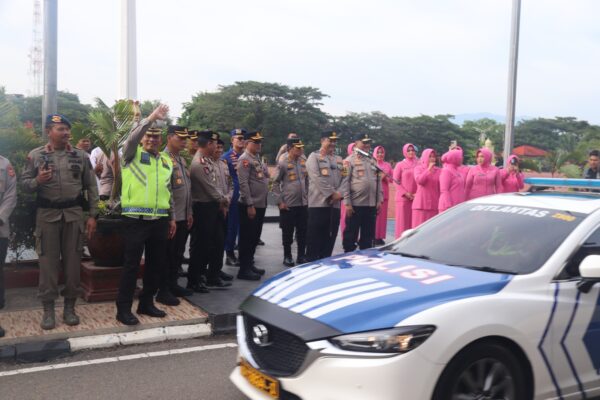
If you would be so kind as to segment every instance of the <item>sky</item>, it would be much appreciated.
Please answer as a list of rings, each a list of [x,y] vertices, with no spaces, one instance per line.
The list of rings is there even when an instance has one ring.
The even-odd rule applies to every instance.
[[[217,90],[219,86],[247,80],[275,82],[293,86],[313,86],[330,96],[324,102],[324,111],[336,115],[357,112],[381,111],[389,115],[406,116],[487,112],[504,116],[506,108],[512,0],[218,0],[137,0],[138,96],[143,100],[160,99],[171,107],[171,116],[178,117],[184,104],[196,93]],[[516,115],[538,117],[572,116],[600,125],[600,23],[600,0],[522,0]],[[119,97],[120,0],[58,0],[58,89],[78,94],[82,102],[91,103],[96,96],[110,103]],[[30,94],[33,88],[28,55],[33,42],[33,0],[0,0],[0,84],[10,93]]]

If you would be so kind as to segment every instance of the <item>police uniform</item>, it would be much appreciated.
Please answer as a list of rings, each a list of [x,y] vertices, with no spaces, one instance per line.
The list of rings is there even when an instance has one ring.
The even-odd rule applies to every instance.
[[[237,172],[240,188],[239,208],[240,222],[240,229],[239,252],[240,270],[238,274],[238,279],[258,280],[265,271],[254,267],[254,254],[260,238],[267,202],[269,175],[268,169],[261,161],[259,154],[253,155],[246,150],[238,160]],[[244,136],[245,140],[258,143],[262,142],[263,136],[258,132],[246,132]],[[251,220],[248,216],[248,207],[254,207],[256,211],[255,217]]]
[[[83,206],[88,205],[90,217],[97,217],[98,190],[95,175],[90,162],[88,154],[67,144],[64,149],[56,149],[49,143],[30,151],[22,177],[22,187],[24,191],[37,194],[37,206],[35,235],[40,271],[38,296],[44,305],[44,317],[42,323],[43,329],[52,329],[54,325],[54,302],[58,296],[58,288],[59,272],[63,269],[65,277],[65,287],[61,293],[65,299],[65,311],[69,308],[74,312],[75,301],[79,294],[81,259],[85,227]],[[71,124],[63,115],[47,115],[46,127],[56,124],[65,124],[70,130]],[[52,169],[52,178],[48,181],[40,184],[36,179],[42,169]],[[76,316],[70,321],[64,321],[75,326],[79,322]],[[87,201],[85,201],[84,192],[87,192]]]
[[[227,220],[227,226],[225,244],[225,251],[229,260],[233,265],[237,260],[234,251],[239,232],[239,183],[237,173],[237,168],[238,160],[241,154],[236,153],[233,147],[222,156],[221,158],[227,162],[229,174],[232,180],[233,190]],[[230,132],[231,137],[240,136],[243,138],[244,133],[246,133],[246,129],[235,129]]]
[[[307,254],[308,262],[331,256],[336,239],[340,220],[340,201],[333,202],[331,198],[334,193],[341,193],[342,181],[345,175],[342,158],[336,155],[324,154],[319,151],[315,151],[309,155],[306,164],[309,179],[308,200]],[[328,131],[321,134],[321,138],[328,138],[333,141],[338,139],[337,132]]]
[[[3,268],[7,254],[8,240],[10,233],[9,218],[15,208],[17,200],[16,181],[16,176],[15,171],[8,159],[0,156],[0,309],[4,307],[5,301],[5,292]],[[0,338],[2,331],[0,327]]]
[[[346,215],[346,227],[343,233],[343,246],[345,252],[354,251],[358,245],[360,249],[367,249],[373,246],[377,213],[377,207],[383,200],[383,193],[380,176],[371,159],[359,154],[353,153],[344,160],[344,166],[348,174],[343,186],[344,203],[347,207],[351,206],[353,210],[352,216]],[[366,134],[359,134],[356,139],[369,144],[373,140]]]
[[[196,244],[191,248],[190,263],[188,274],[188,288],[201,292],[205,291],[202,281],[202,277],[206,277],[206,285],[214,287],[225,287],[231,284],[221,281],[220,274],[223,260],[224,224],[225,218],[223,208],[228,207],[227,194],[223,193],[223,189],[220,183],[220,171],[216,161],[210,155],[204,154],[205,151],[201,145],[193,158],[190,170],[192,185],[192,195],[194,219],[194,229],[196,237]],[[199,132],[199,143],[219,140],[218,133],[208,130]]]
[[[277,166],[277,173],[273,183],[272,190],[275,195],[278,204],[285,204],[288,209],[280,209],[280,224],[282,231],[282,240],[284,251],[284,265],[289,266],[294,266],[291,248],[295,231],[296,231],[297,243],[298,248],[297,255],[297,262],[301,263],[305,262],[306,245],[306,234],[308,214],[308,175],[306,165],[306,159],[303,154],[294,160],[290,159],[289,152],[285,152],[279,159]],[[303,148],[304,146],[300,138],[288,139],[288,146],[291,147]]]
[[[157,128],[150,119],[143,119],[130,132],[123,146],[122,164],[122,192],[121,197],[122,213],[127,221],[124,265],[116,303],[117,307],[117,320],[127,325],[134,325],[140,322],[131,312],[141,257],[144,252],[145,268],[143,278],[143,288],[139,295],[139,304],[136,313],[157,317],[167,316],[165,312],[155,307],[154,298],[160,286],[160,280],[164,277],[167,264],[165,249],[168,243],[169,223],[175,219],[171,185],[173,167],[170,157],[160,152],[153,154],[146,151],[139,143],[145,135],[161,135],[161,129]]]
[[[171,178],[171,184],[173,200],[174,215],[176,223],[176,232],[174,237],[168,241],[166,250],[168,267],[165,271],[165,275],[161,282],[161,286],[156,298],[158,302],[169,305],[178,305],[180,301],[172,296],[188,296],[193,294],[193,292],[178,285],[178,274],[182,264],[186,245],[189,233],[188,224],[188,220],[192,215],[191,184],[190,176],[187,166],[186,160],[179,154],[173,154],[166,147],[163,153],[170,158],[173,168],[173,172]],[[169,125],[167,131],[167,135],[174,135],[184,139],[189,139],[189,134],[187,128],[174,125]]]

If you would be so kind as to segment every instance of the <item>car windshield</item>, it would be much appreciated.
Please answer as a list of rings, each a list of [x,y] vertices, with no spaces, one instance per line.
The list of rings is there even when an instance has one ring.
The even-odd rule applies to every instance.
[[[441,215],[425,224],[406,236],[384,248],[384,250],[405,256],[423,258],[445,264],[496,272],[503,272],[513,274],[528,274],[540,268],[555,250],[584,218],[584,214],[546,209],[488,204],[465,203]]]

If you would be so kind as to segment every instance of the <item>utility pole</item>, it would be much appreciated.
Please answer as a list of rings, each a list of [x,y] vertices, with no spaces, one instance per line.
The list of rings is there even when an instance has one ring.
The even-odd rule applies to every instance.
[[[121,0],[121,43],[120,74],[120,83],[119,98],[124,99],[137,100],[137,65],[136,42],[136,0]]]
[[[45,116],[57,112],[57,0],[44,0],[44,89],[42,113],[42,125],[44,124]],[[45,127],[44,125],[42,135],[45,139]]]
[[[40,28],[42,24],[41,11],[41,5],[40,0],[34,0],[33,24],[32,35],[32,46],[29,53],[30,63],[30,74],[32,81],[31,96],[42,96],[42,87],[43,77],[42,73],[43,63],[43,44],[40,32]]]
[[[509,61],[509,72],[508,87],[507,106],[505,130],[504,150],[503,155],[505,168],[507,165],[508,159],[512,151],[514,144],[514,135],[516,96],[517,75],[520,19],[521,0],[513,0],[512,11],[511,34]]]

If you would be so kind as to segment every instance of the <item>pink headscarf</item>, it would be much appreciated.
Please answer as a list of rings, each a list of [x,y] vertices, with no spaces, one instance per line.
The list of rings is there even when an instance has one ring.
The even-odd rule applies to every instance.
[[[451,150],[443,154],[441,159],[444,164],[450,166],[452,166],[456,168],[462,165],[463,159],[463,154],[462,149],[456,148]]]
[[[484,172],[490,168],[493,155],[491,151],[485,147],[480,149],[476,152],[476,157],[478,157],[480,153],[483,155],[484,159],[483,165],[476,164],[478,165],[475,167]]]
[[[353,142],[351,143],[347,146],[347,153],[349,157],[352,154],[354,146],[355,146],[355,143]]]
[[[377,160],[378,166],[382,167],[386,162],[385,159],[385,150],[383,146],[376,146],[372,154],[373,154],[373,157]],[[380,161],[377,158],[377,154],[379,150],[380,149],[382,150],[384,155],[384,159]]]
[[[413,159],[409,159],[408,156],[408,151],[409,147],[411,147],[415,150],[415,146],[414,145],[410,143],[406,143],[403,147],[403,152],[404,158],[405,156],[404,162],[411,164],[417,164],[419,159],[418,159],[415,151],[415,156]]]
[[[516,159],[518,164],[520,161],[520,159],[515,155],[511,155],[508,157],[507,164],[508,165],[510,165],[512,159]]]
[[[435,150],[430,148],[426,148],[421,154],[421,156],[419,162],[419,166],[420,166],[426,170],[429,168],[429,159],[431,154],[436,152],[435,151]]]

